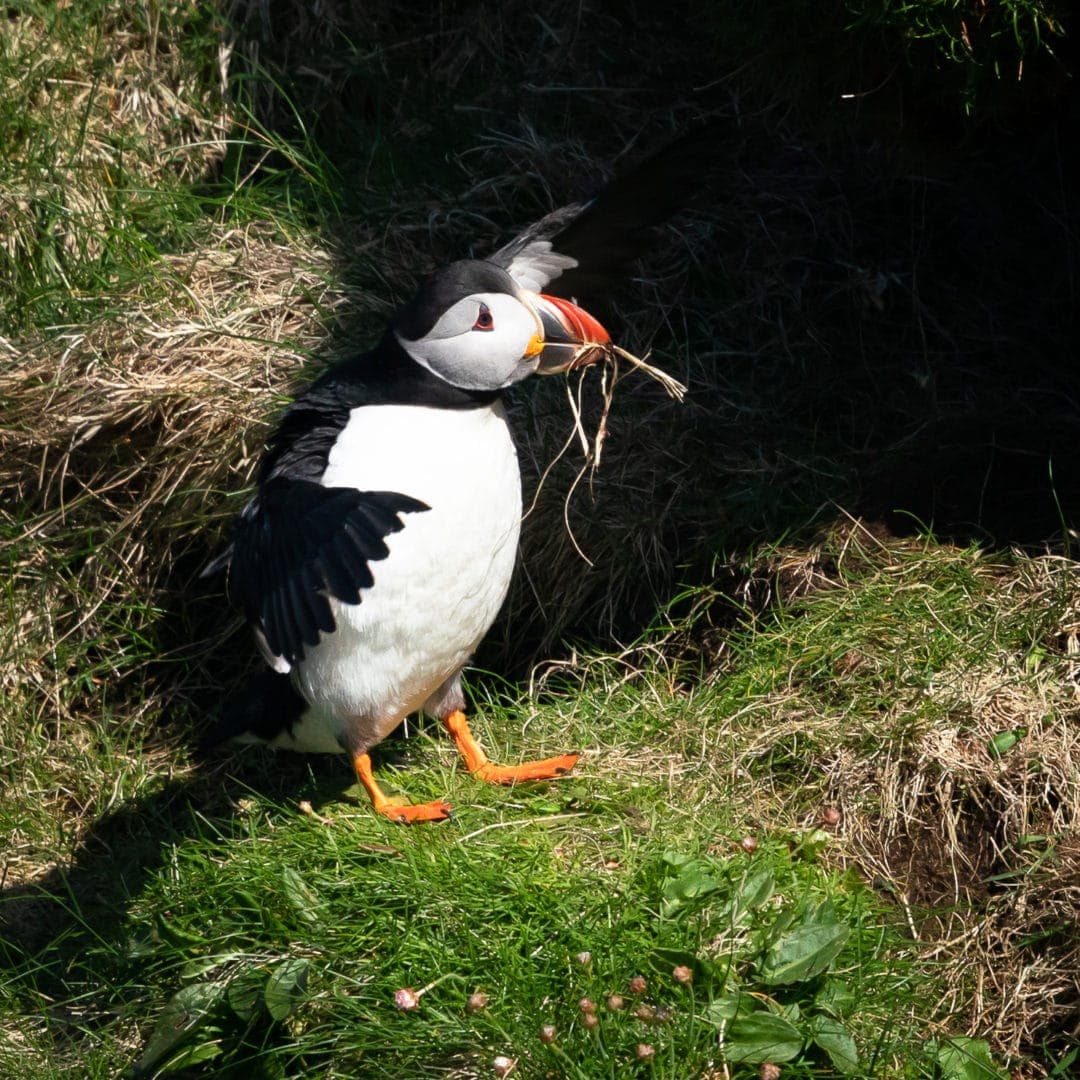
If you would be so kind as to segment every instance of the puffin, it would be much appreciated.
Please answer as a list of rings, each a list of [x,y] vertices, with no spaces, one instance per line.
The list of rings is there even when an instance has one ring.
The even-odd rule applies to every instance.
[[[441,721],[474,779],[504,785],[558,778],[575,767],[576,752],[508,766],[491,762],[466,721],[462,673],[505,600],[514,567],[522,513],[521,474],[503,400],[506,390],[534,375],[553,375],[601,360],[612,339],[602,321],[577,302],[581,294],[601,299],[653,243],[656,226],[704,190],[721,144],[715,125],[704,125],[659,151],[588,199],[555,209],[489,256],[452,262],[431,274],[393,317],[375,346],[328,369],[288,405],[267,445],[253,494],[235,522],[230,544],[202,573],[226,572],[226,593],[247,619],[265,664],[206,737],[203,747],[227,740],[258,741],[306,752],[346,754],[376,813],[402,824],[444,820],[452,809],[443,799],[419,804],[384,793],[373,772],[370,751],[411,714],[421,710]]]
[[[327,370],[287,406],[260,462],[255,491],[234,524],[230,544],[203,574],[226,571],[226,593],[247,619],[265,665],[204,743],[253,740],[305,752],[346,754],[376,813],[402,823],[444,820],[452,808],[443,800],[417,804],[386,794],[374,776],[370,751],[411,714],[422,710],[443,724],[473,778],[502,785],[560,777],[574,768],[575,752],[510,766],[492,763],[474,737],[466,717],[461,675],[506,598],[517,553],[522,510],[521,475],[502,396],[509,388],[534,375],[551,375],[598,360],[611,337],[601,322],[573,300],[540,291],[579,263],[556,248],[554,239],[587,208],[577,204],[554,212],[488,258],[459,260],[434,271],[392,319],[376,346]]]

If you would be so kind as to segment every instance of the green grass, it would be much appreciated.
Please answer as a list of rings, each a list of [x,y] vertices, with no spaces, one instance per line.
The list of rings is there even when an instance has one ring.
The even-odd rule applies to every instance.
[[[588,188],[633,139],[658,145],[701,109],[699,90],[657,112],[657,85],[698,86],[735,69],[821,121],[822,142],[836,138],[835,96],[876,65],[874,30],[830,58],[841,31],[809,7],[792,20],[754,11],[688,13],[690,32],[632,40],[602,4],[574,25],[417,9],[391,34],[377,5],[330,12],[321,28],[297,5],[295,35],[242,27],[227,88],[220,85],[221,29],[205,5],[15,4],[0,42],[0,121],[8,140],[0,171],[3,458],[0,750],[0,1073],[33,1079],[119,1076],[489,1076],[505,1054],[521,1076],[758,1076],[759,1061],[782,1061],[784,1076],[994,1080],[1006,1059],[1019,1076],[1066,1075],[1076,1054],[1059,1039],[1077,993],[1073,830],[1080,813],[1075,692],[1080,586],[1070,560],[991,551],[843,520],[835,505],[913,510],[904,493],[936,471],[979,510],[1012,435],[1045,476],[1043,444],[1024,444],[1026,417],[1060,432],[1058,383],[1028,379],[1024,325],[1059,341],[1056,248],[1018,235],[1044,260],[987,285],[995,260],[940,240],[969,209],[967,191],[934,205],[935,181],[902,200],[909,178],[818,160],[813,136],[741,112],[730,156],[748,176],[678,234],[694,265],[634,285],[626,325],[695,390],[681,412],[642,389],[619,389],[595,502],[579,491],[570,519],[598,568],[586,572],[565,537],[561,502],[577,464],[566,462],[526,530],[525,571],[484,659],[503,673],[552,655],[532,686],[476,675],[476,732],[499,761],[582,749],[573,778],[509,792],[473,783],[438,734],[382,748],[380,776],[416,800],[448,796],[457,813],[447,825],[401,829],[372,815],[343,762],[249,753],[200,762],[186,748],[253,654],[198,574],[239,502],[268,421],[301,376],[372,337],[392,304],[433,261],[491,248],[511,227]],[[514,401],[527,471],[537,475],[567,426],[561,387],[552,382]],[[1052,526],[1067,528],[1073,506],[1065,461]],[[1017,482],[1027,516],[1048,500],[1023,474]],[[416,1011],[396,1008],[397,990],[423,991]],[[1019,331],[1005,319],[1014,306],[1031,309]],[[1017,45],[1030,58],[1051,36]],[[1038,298],[1009,283],[1039,280]],[[597,1003],[595,1032],[579,1005]]]
[[[733,1054],[755,1049],[738,1014],[786,1017],[807,1045],[791,1075],[827,1076],[827,1053],[808,1040],[841,1025],[857,1039],[863,1061],[855,1075],[901,1074],[897,1057],[916,1053],[916,1021],[897,1014],[914,1004],[912,949],[858,878],[828,869],[820,855],[835,840],[817,830],[783,830],[762,839],[753,855],[739,848],[740,818],[717,789],[703,806],[698,762],[641,776],[596,776],[513,795],[482,788],[449,767],[445,746],[423,745],[401,780],[415,799],[448,792],[458,814],[446,827],[404,830],[336,801],[318,805],[334,819],[328,826],[252,791],[237,797],[233,814],[186,812],[181,835],[165,835],[154,869],[119,919],[114,908],[61,899],[68,925],[58,942],[14,968],[7,1005],[33,1016],[63,988],[64,1008],[31,1033],[54,1039],[51,1068],[76,1070],[131,1058],[138,1018],[146,1073],[211,1059],[217,1075],[412,1076],[447,1068],[485,1076],[498,1053],[520,1059],[520,1075],[609,1076],[633,1062],[638,1042],[654,1045],[653,1076],[697,1075],[718,1058],[721,1029]],[[767,957],[795,927],[806,924],[838,929],[827,939],[840,945],[813,967],[769,979]],[[625,704],[600,695],[583,707],[604,711],[596,718],[578,715],[569,727],[603,769],[603,720]],[[395,1008],[395,990],[428,987],[415,1014]],[[566,730],[566,721],[550,710],[529,728],[536,753],[535,734]],[[580,998],[595,999],[602,1019],[596,1033],[583,1029]],[[630,715],[621,743],[647,741],[648,720]],[[671,1018],[648,1022],[632,1015],[640,1003],[671,1009]],[[679,963],[695,971],[692,986],[681,986],[670,977]],[[475,991],[487,994],[487,1007],[472,1014],[465,1005]],[[544,1022],[560,1031],[553,1047],[539,1041]],[[621,1012],[606,1009],[611,992],[627,1000]],[[634,975],[647,978],[644,995],[629,990]],[[183,1032],[172,1035],[181,1006],[188,1011]],[[137,803],[130,808],[133,829],[141,826]],[[319,800],[318,785],[295,792]],[[930,1075],[929,1058],[914,1075]]]
[[[348,766],[251,752],[232,760],[240,776],[216,769],[171,786],[150,784],[97,825],[46,919],[57,936],[37,952],[9,953],[8,1015],[40,1016],[25,1035],[52,1047],[25,1076],[77,1075],[140,1062],[145,1076],[204,1066],[223,1076],[486,1075],[500,1053],[518,1060],[519,1075],[609,1076],[637,1067],[637,1044],[653,1046],[652,1076],[704,1075],[727,1056],[734,1076],[755,1075],[757,1060],[782,1060],[792,1076],[998,1077],[982,1042],[951,1042],[948,1006],[964,976],[921,954],[909,931],[935,910],[914,894],[898,909],[851,869],[865,861],[869,820],[889,816],[880,800],[897,796],[877,755],[883,745],[907,768],[948,723],[981,744],[988,731],[953,676],[961,669],[972,680],[1012,661],[1029,672],[1028,693],[1054,668],[1052,635],[1076,597],[1074,580],[932,544],[862,544],[857,533],[838,539],[817,566],[846,563],[804,598],[769,610],[727,637],[722,664],[692,650],[708,639],[705,613],[674,628],[684,639],[682,664],[648,662],[661,641],[644,639],[635,658],[584,658],[578,683],[550,689],[532,706],[493,693],[479,703],[477,728],[494,755],[508,761],[576,746],[586,751],[575,778],[509,793],[475,783],[457,767],[448,740],[417,737],[400,772],[380,771],[417,801],[447,795],[457,811],[449,824],[405,830],[345,801]],[[1011,764],[1041,762],[1049,792],[1061,779],[1048,753],[1064,717],[1033,715]],[[880,885],[904,891],[899,847],[875,852]],[[414,1012],[395,1007],[396,990],[424,991]],[[598,1003],[599,1027],[585,1029],[580,998]],[[671,1010],[660,1022],[634,1015],[640,1004]],[[977,798],[986,780],[968,771],[968,798]],[[992,603],[1003,587],[1017,592],[1008,610]],[[690,987],[671,978],[677,964],[694,972]],[[823,808],[834,801],[844,815],[823,824]],[[628,988],[638,974],[649,984],[640,1000]],[[929,801],[914,817],[951,811]],[[553,1045],[540,1040],[544,1023],[558,1029]],[[1041,642],[1042,676],[1027,660]],[[467,999],[479,991],[488,1004],[470,1012]],[[612,992],[625,998],[623,1010],[606,1008]],[[312,801],[316,817],[298,812],[300,799]],[[1034,882],[1025,902],[1046,900]],[[1035,584],[1047,605],[1029,606]]]
[[[215,34],[210,11],[159,3],[127,11],[123,5],[102,0],[84,5],[22,4],[13,9],[0,46],[0,121],[5,131],[5,153],[0,169],[0,214],[6,238],[0,248],[0,318],[9,330],[47,323],[78,322],[118,301],[161,254],[185,246],[200,211],[190,187],[214,155],[222,103],[212,72]],[[198,71],[198,84],[190,85],[191,69]]]

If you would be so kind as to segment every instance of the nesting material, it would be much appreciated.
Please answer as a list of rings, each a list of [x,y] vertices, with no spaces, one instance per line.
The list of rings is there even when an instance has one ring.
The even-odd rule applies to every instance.
[[[570,500],[587,474],[590,485],[600,464],[608,430],[607,424],[616,385],[621,379],[619,364],[621,359],[658,382],[671,397],[681,403],[687,391],[687,386],[647,361],[648,356],[641,358],[610,342],[601,343],[587,342],[579,346],[565,371],[580,371],[576,391],[567,380],[566,391],[574,425],[568,438],[542,474],[525,518],[532,513],[548,476],[576,439],[581,447],[584,461],[569,488],[563,506],[563,518],[567,534],[577,554],[591,567],[595,564],[584,552],[574,536],[569,517]],[[582,399],[586,374],[593,365],[600,368],[602,406],[595,432],[589,437],[582,418]]]

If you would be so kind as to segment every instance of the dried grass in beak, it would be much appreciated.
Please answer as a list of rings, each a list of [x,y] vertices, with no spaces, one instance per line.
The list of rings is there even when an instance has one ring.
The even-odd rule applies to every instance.
[[[607,423],[617,384],[620,380],[619,361],[624,360],[659,383],[670,396],[681,403],[687,391],[686,386],[647,361],[612,343],[586,342],[579,346],[566,371],[578,370],[580,374],[575,391],[567,380],[566,393],[574,423],[570,435],[542,474],[531,503],[524,516],[528,517],[536,507],[538,498],[548,477],[555,466],[565,455],[576,438],[581,445],[584,461],[568,490],[563,507],[563,517],[568,536],[575,550],[590,567],[595,565],[584,552],[575,538],[569,519],[570,502],[582,479],[588,474],[590,487],[600,463],[608,431]],[[582,400],[587,369],[596,365],[600,366],[602,407],[596,429],[591,438],[586,432],[582,417]]]

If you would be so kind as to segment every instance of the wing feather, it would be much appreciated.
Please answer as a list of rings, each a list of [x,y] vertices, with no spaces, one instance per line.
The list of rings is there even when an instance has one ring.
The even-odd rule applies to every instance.
[[[305,650],[318,643],[320,635],[336,629],[330,598],[346,603],[359,603],[361,590],[372,586],[374,577],[369,564],[385,558],[389,551],[384,537],[405,527],[401,515],[430,509],[417,499],[394,492],[366,492],[348,488],[326,488],[312,481],[277,477],[266,482],[240,516],[229,555],[229,593],[252,623],[269,662],[277,671],[287,670],[305,656]]]
[[[566,297],[597,297],[608,290],[654,242],[654,227],[695,200],[714,178],[718,160],[724,152],[727,123],[717,120],[694,129],[606,185],[595,197],[555,209],[488,258],[508,271],[523,287]]]

